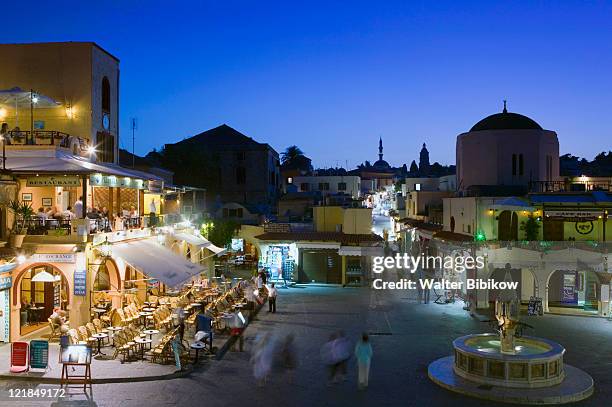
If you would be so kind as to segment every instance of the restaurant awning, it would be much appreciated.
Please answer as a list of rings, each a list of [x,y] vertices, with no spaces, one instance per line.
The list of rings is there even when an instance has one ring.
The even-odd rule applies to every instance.
[[[178,240],[182,240],[186,242],[199,248],[205,248],[211,251],[217,255],[224,254],[228,249],[217,247],[211,242],[205,238],[201,236],[187,233],[180,232],[173,235]]]
[[[224,254],[227,250],[226,248],[222,248],[218,247],[211,243],[210,244],[210,245],[205,248],[207,249],[218,255]]]
[[[124,168],[111,163],[95,163],[90,161],[83,157],[63,153],[58,151],[54,157],[42,157],[20,156],[20,152],[14,151],[6,159],[6,168],[17,173],[21,172],[26,173],[52,173],[75,174],[87,174],[98,173],[123,177],[128,177],[139,178],[147,180],[161,180],[160,176],[136,170]]]
[[[174,238],[178,240],[182,240],[190,244],[199,248],[205,248],[213,244],[206,239],[202,237],[187,233],[174,233]]]
[[[338,254],[342,256],[384,256],[384,251],[383,247],[375,246],[341,246],[339,250],[338,249]]]
[[[200,265],[191,262],[158,243],[156,238],[150,238],[146,239],[136,240],[112,244],[112,249],[113,257],[118,257],[134,268],[138,270],[147,276],[158,280],[170,287],[176,287],[201,273],[206,270]]]

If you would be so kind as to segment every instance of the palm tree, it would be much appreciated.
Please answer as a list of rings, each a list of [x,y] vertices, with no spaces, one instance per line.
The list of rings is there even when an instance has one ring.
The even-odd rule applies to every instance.
[[[299,157],[304,157],[304,153],[303,152],[300,148],[295,145],[294,145],[287,147],[285,151],[281,153],[281,163],[284,164],[290,162],[295,159]]]

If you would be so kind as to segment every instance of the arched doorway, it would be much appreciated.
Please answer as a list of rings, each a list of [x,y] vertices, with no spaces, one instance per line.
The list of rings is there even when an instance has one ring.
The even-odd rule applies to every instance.
[[[451,232],[454,232],[455,230],[455,220],[454,216],[451,216],[450,221],[450,228]]]
[[[511,264],[507,264],[502,268],[495,268],[488,277],[496,282],[501,282],[505,281],[506,275],[509,272],[512,282],[517,282],[516,293],[516,298],[523,304],[527,304],[531,297],[536,297],[540,296],[540,291],[538,281],[533,270],[526,268],[512,268]],[[491,306],[494,306],[495,301],[499,294],[500,290],[492,289],[488,291],[487,298]]]
[[[19,274],[17,278],[18,284],[14,287],[17,295],[15,298],[21,304],[20,313],[20,335],[23,336],[48,326],[48,319],[56,308],[66,311],[68,304],[69,290],[68,281],[60,270],[53,266],[44,264],[37,264],[30,267]]]
[[[518,233],[519,227],[518,220],[518,216],[515,212],[506,210],[501,212],[498,218],[498,241],[518,241]]]
[[[590,270],[556,270],[549,275],[547,285],[547,297],[548,309],[560,308],[586,314],[597,314],[602,282],[598,274]]]

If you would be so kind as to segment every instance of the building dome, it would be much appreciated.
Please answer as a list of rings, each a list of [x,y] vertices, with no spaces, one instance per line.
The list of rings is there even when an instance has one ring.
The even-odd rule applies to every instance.
[[[373,165],[374,168],[379,169],[386,169],[390,168],[390,166],[388,162],[384,160],[380,159],[382,160],[377,160]]]
[[[493,114],[481,120],[470,129],[470,132],[488,130],[521,130],[526,129],[539,130],[543,130],[539,124],[527,116],[515,113],[511,113],[507,111],[505,101],[502,113]]]

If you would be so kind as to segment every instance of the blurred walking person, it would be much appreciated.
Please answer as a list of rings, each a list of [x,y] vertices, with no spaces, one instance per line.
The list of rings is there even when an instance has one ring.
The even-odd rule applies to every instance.
[[[281,352],[281,357],[282,365],[286,371],[287,377],[289,383],[294,383],[294,372],[297,366],[297,356],[295,347],[294,334],[290,333],[285,338]]]
[[[270,334],[266,332],[260,339],[256,341],[251,359],[251,362],[253,366],[253,375],[257,382],[258,386],[262,387],[264,386],[271,371],[273,358],[273,345]]]
[[[355,349],[355,355],[357,360],[358,368],[358,384],[359,390],[363,390],[368,387],[368,383],[370,364],[373,353],[371,345],[370,345],[368,336],[365,332],[362,336],[361,340],[357,342]]]

